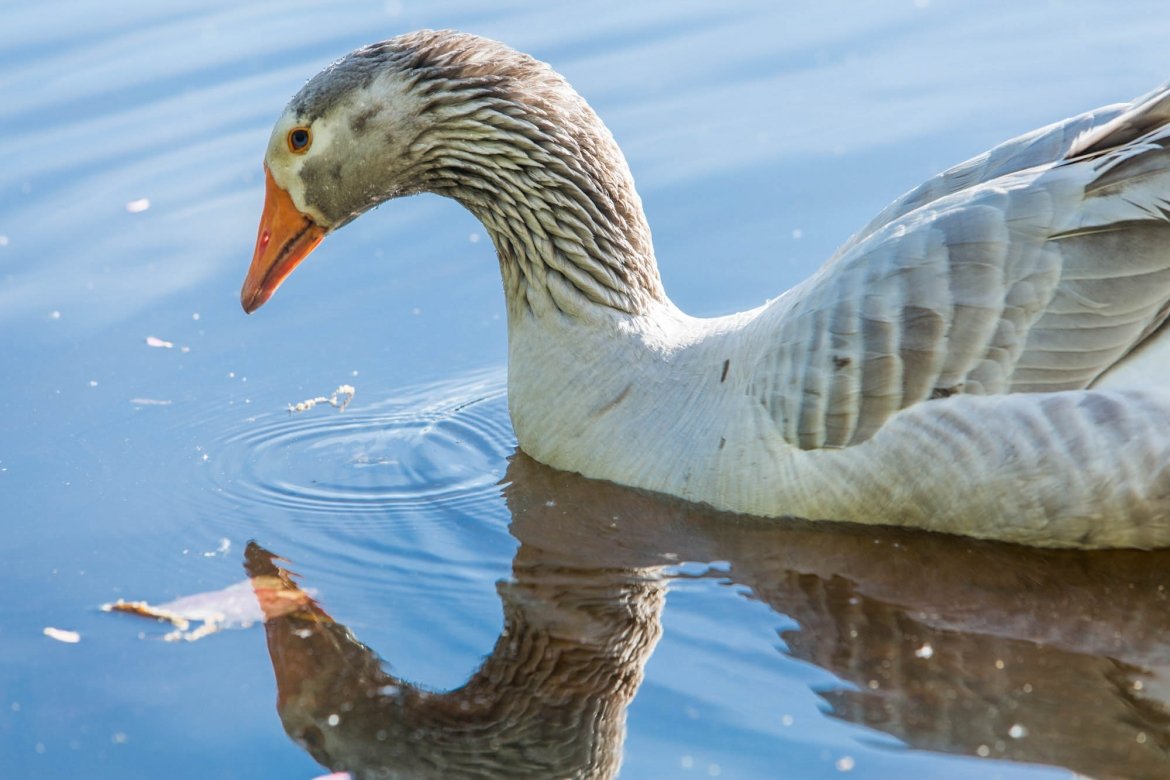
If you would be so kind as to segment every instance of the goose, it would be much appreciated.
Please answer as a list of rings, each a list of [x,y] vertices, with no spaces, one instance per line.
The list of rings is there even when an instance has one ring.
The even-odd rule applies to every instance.
[[[255,250],[240,296],[245,312],[255,312],[326,235],[388,199],[426,192],[454,198],[482,222],[498,254],[507,310],[509,411],[519,449],[556,468],[741,514],[903,526],[1037,547],[1170,547],[1170,340],[1164,327],[1170,303],[1170,87],[1040,128],[945,171],[899,198],[853,236],[809,279],[753,310],[712,318],[688,317],[663,291],[648,225],[628,166],[612,135],[588,104],[548,65],[501,43],[466,33],[424,30],[356,49],[315,76],[292,98],[275,124],[264,158],[266,193]]]

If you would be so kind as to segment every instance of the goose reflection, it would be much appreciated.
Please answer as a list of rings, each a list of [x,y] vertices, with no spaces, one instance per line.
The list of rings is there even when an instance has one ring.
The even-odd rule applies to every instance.
[[[509,466],[505,495],[512,514],[511,532],[520,541],[510,581],[499,585],[505,627],[490,654],[465,685],[448,692],[429,692],[393,675],[379,657],[303,592],[276,556],[252,544],[246,562],[265,612],[267,641],[278,684],[278,710],[287,733],[325,767],[361,778],[565,777],[608,778],[619,772],[627,711],[658,638],[666,588],[677,561],[728,561],[731,569],[718,572],[801,626],[783,635],[791,655],[820,665],[851,685],[822,694],[832,707],[831,716],[884,731],[919,749],[1062,766],[1094,777],[1170,777],[1170,553],[1045,551],[925,533],[742,519],[549,469],[518,453]]]

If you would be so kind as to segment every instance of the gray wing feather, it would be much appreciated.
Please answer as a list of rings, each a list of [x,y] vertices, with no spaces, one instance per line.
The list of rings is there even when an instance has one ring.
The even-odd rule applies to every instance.
[[[1033,131],[1005,142],[975,157],[938,174],[895,200],[837,250],[836,256],[844,254],[875,231],[914,210],[946,196],[1016,172],[1062,159],[1078,141],[1091,140],[1089,134],[1093,129],[1106,125],[1139,103],[1141,99],[1130,104],[1118,104],[1102,107]]]
[[[901,409],[932,398],[952,395],[1065,390],[1087,387],[1162,323],[1170,306],[1170,202],[1170,130],[1159,123],[1149,135],[1134,139],[1132,134],[1152,121],[1128,114],[1143,110],[1164,111],[1170,100],[1165,94],[1143,98],[1128,107],[1103,109],[1036,131],[944,173],[900,199],[850,241],[814,277],[773,304],[758,322],[773,334],[756,367],[751,390],[765,406],[788,441],[804,449],[847,446],[867,440]],[[1111,148],[1107,124],[1126,145]],[[1080,157],[1064,160],[1075,146]]]

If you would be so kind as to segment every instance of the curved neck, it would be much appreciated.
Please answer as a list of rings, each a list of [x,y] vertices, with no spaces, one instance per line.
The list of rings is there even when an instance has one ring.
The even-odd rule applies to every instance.
[[[599,307],[631,314],[643,313],[652,302],[666,300],[654,257],[650,232],[627,165],[611,135],[576,94],[571,116],[564,106],[544,105],[545,112],[498,98],[471,102],[470,110],[435,127],[429,140],[431,152],[423,188],[456,199],[479,219],[491,237],[499,255],[509,314],[557,312],[581,318]]]

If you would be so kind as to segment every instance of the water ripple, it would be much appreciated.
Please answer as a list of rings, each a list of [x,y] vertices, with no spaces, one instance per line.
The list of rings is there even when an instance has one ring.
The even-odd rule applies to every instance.
[[[469,507],[496,493],[505,462],[515,446],[508,418],[502,377],[493,377],[469,383],[434,385],[368,407],[351,407],[344,413],[275,414],[247,420],[216,446],[218,466],[213,473],[221,494],[238,506],[265,506],[327,516],[334,523],[343,515],[384,515],[389,510],[434,513]]]

